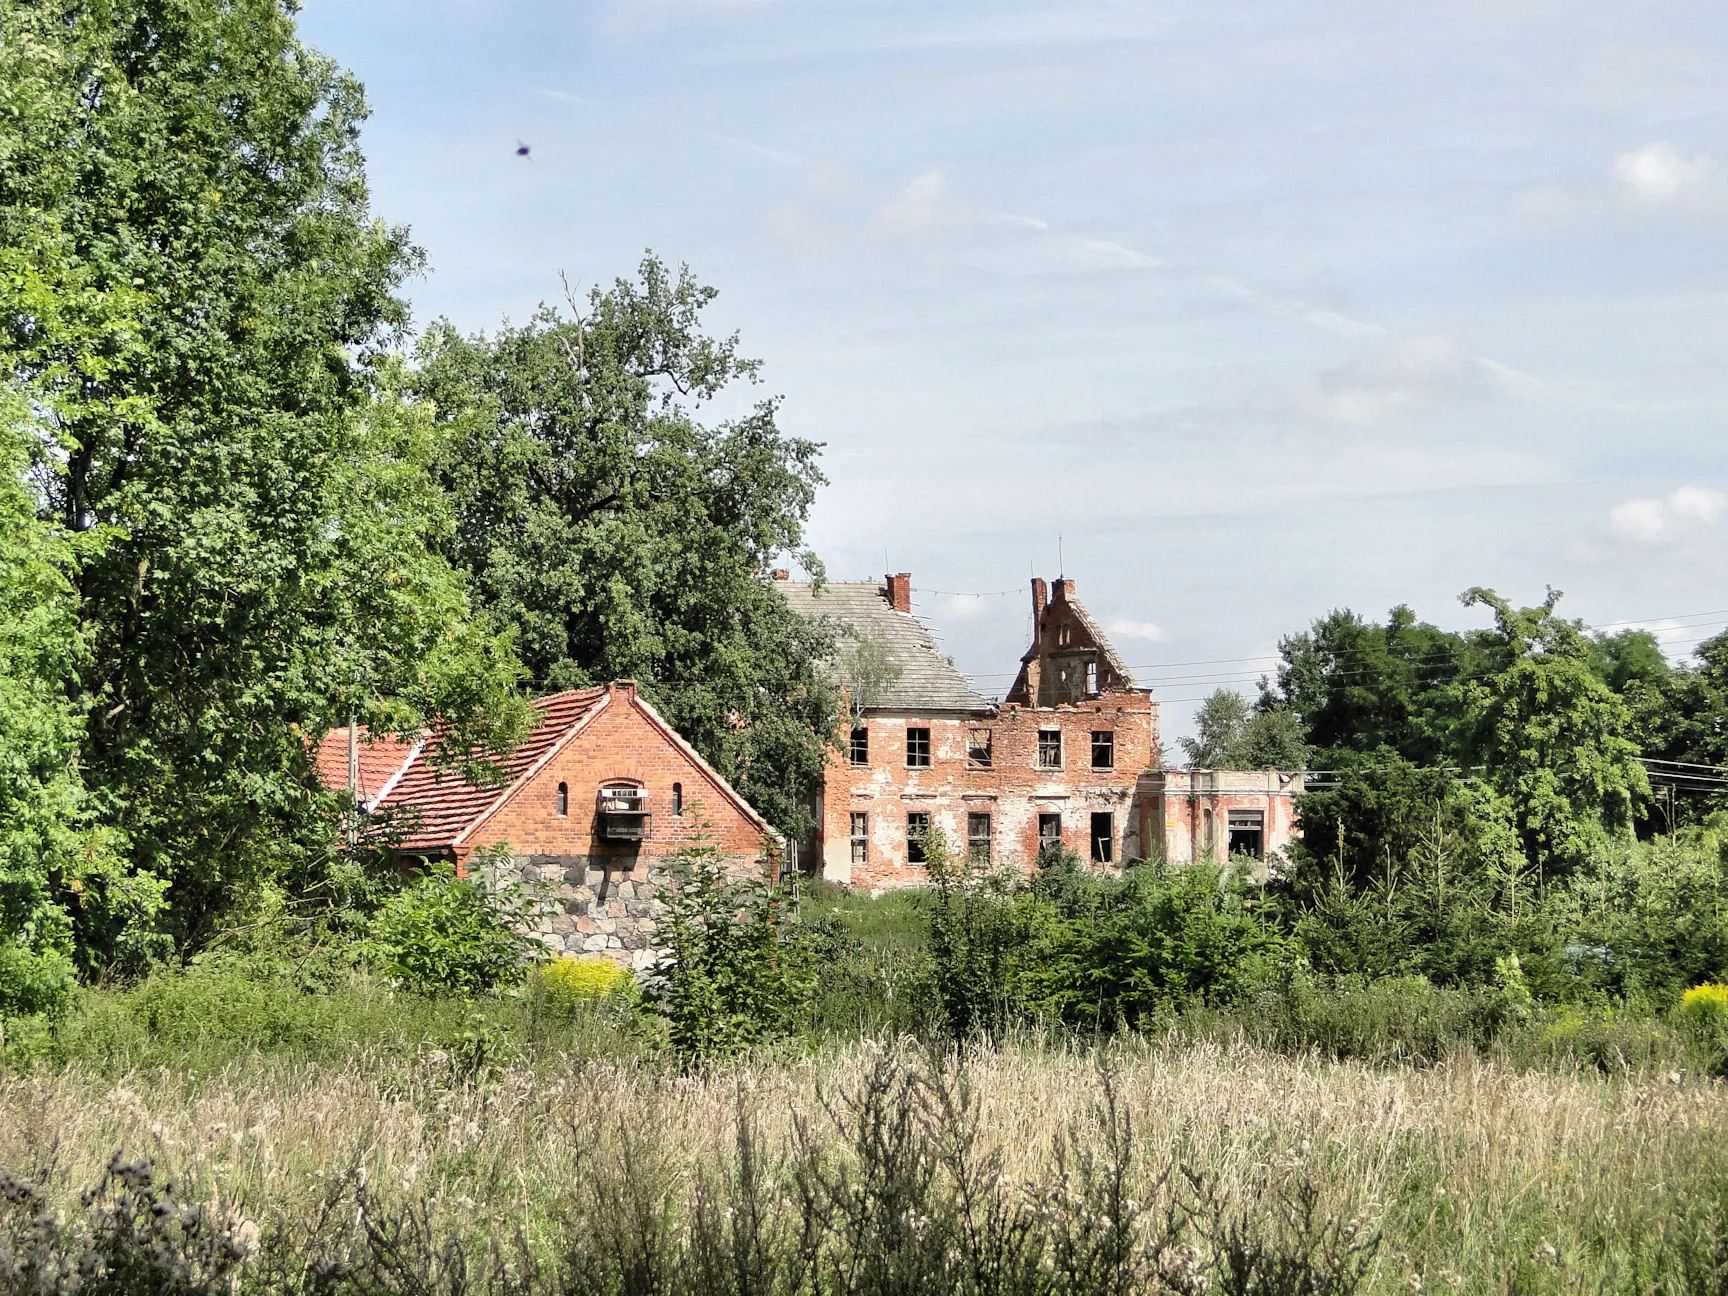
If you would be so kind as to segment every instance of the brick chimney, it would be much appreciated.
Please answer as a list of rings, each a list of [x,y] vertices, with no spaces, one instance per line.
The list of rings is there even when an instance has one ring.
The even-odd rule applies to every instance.
[[[888,600],[894,611],[905,613],[911,613],[911,601],[910,572],[886,575]]]
[[[1048,600],[1048,591],[1045,579],[1033,577],[1031,581],[1033,627],[1035,635],[1041,624]]]
[[[1071,579],[1058,579],[1054,584],[1053,594],[1056,601],[1069,602],[1073,600],[1075,593],[1075,582]]]

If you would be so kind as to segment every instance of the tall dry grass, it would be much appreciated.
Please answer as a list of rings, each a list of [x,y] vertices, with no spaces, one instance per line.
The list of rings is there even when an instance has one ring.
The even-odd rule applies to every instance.
[[[649,1065],[591,1061],[504,1070],[483,1084],[459,1084],[436,1054],[409,1066],[359,1056],[343,1067],[246,1062],[198,1079],[167,1070],[105,1078],[76,1070],[19,1076],[0,1082],[0,1164],[41,1189],[69,1217],[117,1151],[154,1166],[225,1218],[250,1220],[282,1253],[323,1259],[329,1272],[356,1272],[358,1248],[426,1239],[424,1265],[466,1265],[459,1287],[519,1284],[549,1290],[673,1290],[645,1256],[696,1246],[704,1210],[730,1238],[743,1161],[764,1232],[806,1252],[773,1280],[835,1290],[895,1290],[836,1278],[845,1262],[887,1273],[905,1256],[839,1254],[866,1244],[846,1229],[918,1236],[938,1201],[952,1233],[955,1194],[980,1193],[1033,1230],[1019,1263],[1049,1271],[1063,1230],[1126,1208],[1105,1203],[1113,1173],[1131,1210],[1099,1229],[1138,1230],[1122,1291],[1181,1284],[1209,1266],[1211,1290],[1233,1290],[1223,1266],[1233,1227],[1284,1251],[1331,1247],[1341,1274],[1358,1257],[1367,1290],[1690,1290],[1723,1261],[1718,1203],[1728,1200],[1728,1091],[1711,1079],[1527,1072],[1469,1055],[1426,1069],[1372,1067],[1268,1054],[1245,1044],[1164,1044],[1081,1053],[1033,1044],[931,1055],[910,1044],[866,1044],[685,1076]],[[833,1237],[809,1241],[811,1211],[829,1211]],[[845,1215],[873,1191],[880,1211]],[[447,1273],[425,1289],[455,1290]]]

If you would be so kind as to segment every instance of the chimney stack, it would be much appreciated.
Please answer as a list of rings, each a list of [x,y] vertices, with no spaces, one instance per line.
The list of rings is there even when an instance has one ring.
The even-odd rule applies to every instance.
[[[1047,586],[1044,579],[1033,577],[1031,582],[1033,621],[1033,627],[1035,635],[1041,624],[1047,604]]]
[[[911,601],[910,572],[886,575],[888,600],[893,610],[909,614],[911,610]]]
[[[1067,603],[1073,600],[1075,592],[1075,582],[1071,579],[1058,579],[1054,585],[1054,599]]]

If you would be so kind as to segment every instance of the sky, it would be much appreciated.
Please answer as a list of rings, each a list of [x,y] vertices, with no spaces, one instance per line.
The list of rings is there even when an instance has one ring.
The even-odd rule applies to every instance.
[[[409,289],[416,317],[483,331],[561,297],[560,272],[582,289],[628,275],[648,247],[720,289],[707,323],[760,358],[785,431],[826,444],[810,539],[835,580],[911,571],[916,607],[983,692],[1001,694],[1028,639],[1029,577],[1067,575],[1180,735],[1197,700],[1219,684],[1251,694],[1283,637],[1337,606],[1379,619],[1396,603],[1450,629],[1485,624],[1457,595],[1484,584],[1525,605],[1563,589],[1562,611],[1597,626],[1648,625],[1677,657],[1728,622],[1728,8],[1718,3],[1382,3],[895,0],[305,0],[301,34],[365,81],[374,114],[363,134],[377,213],[410,228],[430,267]]]

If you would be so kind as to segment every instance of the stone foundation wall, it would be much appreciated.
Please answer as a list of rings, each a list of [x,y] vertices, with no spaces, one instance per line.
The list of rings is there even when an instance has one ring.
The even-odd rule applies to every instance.
[[[510,868],[491,871],[493,886],[518,882],[542,907],[541,917],[530,932],[555,955],[603,955],[639,972],[653,965],[660,953],[655,939],[663,907],[662,897],[674,880],[669,859],[647,855],[637,857],[535,854],[513,856]],[[757,861],[740,858],[728,861],[728,872],[739,877],[756,876]]]

